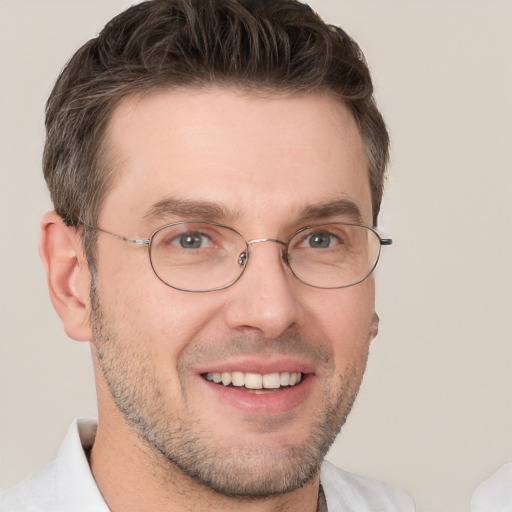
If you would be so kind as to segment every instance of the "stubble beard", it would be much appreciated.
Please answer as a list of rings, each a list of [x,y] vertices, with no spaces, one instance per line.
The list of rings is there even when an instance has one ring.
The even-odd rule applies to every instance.
[[[196,481],[224,496],[247,500],[261,500],[292,492],[304,486],[317,475],[326,454],[348,416],[358,392],[366,364],[366,356],[346,374],[322,382],[324,400],[322,407],[311,427],[310,435],[299,445],[282,445],[279,450],[261,443],[257,445],[229,446],[216,446],[209,433],[190,415],[173,409],[156,377],[150,360],[134,348],[134,344],[118,335],[113,324],[102,309],[93,278],[91,288],[91,301],[92,309],[90,318],[98,363],[115,403],[130,428],[134,430],[154,455],[153,461],[170,479],[177,468]],[[339,384],[333,394],[333,381]]]

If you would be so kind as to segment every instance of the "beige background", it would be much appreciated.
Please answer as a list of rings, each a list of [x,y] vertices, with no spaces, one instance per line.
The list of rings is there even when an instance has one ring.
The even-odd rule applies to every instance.
[[[471,492],[481,480],[512,456],[512,269],[512,29],[512,2],[508,0],[309,0],[327,20],[343,26],[362,45],[374,74],[378,101],[391,130],[393,146],[389,185],[381,219],[381,231],[395,239],[378,272],[378,308],[381,318],[381,333],[374,343],[366,379],[353,412],[328,458],[342,467],[401,486],[415,495],[419,512],[467,511]],[[0,0],[0,41],[1,228],[0,463],[0,488],[11,484],[52,458],[72,418],[95,415],[94,389],[87,345],[68,341],[51,306],[37,252],[38,218],[50,205],[40,169],[43,134],[43,104],[60,69],[77,47],[96,34],[110,17],[130,4],[130,0],[27,0],[15,3]]]

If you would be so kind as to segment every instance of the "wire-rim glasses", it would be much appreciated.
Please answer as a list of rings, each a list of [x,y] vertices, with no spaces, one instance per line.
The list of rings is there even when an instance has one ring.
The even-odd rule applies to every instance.
[[[281,245],[281,260],[301,283],[317,288],[335,289],[353,286],[365,280],[374,271],[379,259],[381,246],[392,244],[392,239],[383,238],[372,228],[363,225],[339,222],[310,225],[295,231],[286,242],[271,238],[260,238],[247,241],[239,232],[230,227],[211,222],[180,221],[165,225],[155,230],[148,239],[131,239],[85,223],[87,227],[112,236],[128,243],[148,246],[150,263],[156,276],[167,285],[176,289],[189,292],[206,292],[224,289],[238,281],[247,267],[254,243],[271,242]]]

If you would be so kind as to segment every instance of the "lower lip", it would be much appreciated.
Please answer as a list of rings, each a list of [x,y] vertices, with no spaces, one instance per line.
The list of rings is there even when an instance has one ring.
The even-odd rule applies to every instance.
[[[229,385],[228,387],[208,381],[201,377],[199,377],[210,393],[214,394],[216,400],[247,413],[271,415],[289,412],[298,407],[305,401],[311,392],[314,379],[314,375],[309,374],[304,376],[300,384],[295,386],[282,388],[276,391],[258,394],[235,387]]]

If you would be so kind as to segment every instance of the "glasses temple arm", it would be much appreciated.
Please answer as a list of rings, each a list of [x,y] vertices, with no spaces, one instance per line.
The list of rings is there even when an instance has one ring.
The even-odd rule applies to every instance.
[[[82,224],[87,227],[96,231],[104,233],[126,242],[133,244],[142,245],[149,245],[151,239],[133,239],[125,237],[103,229],[98,227],[94,226],[82,221]]]

